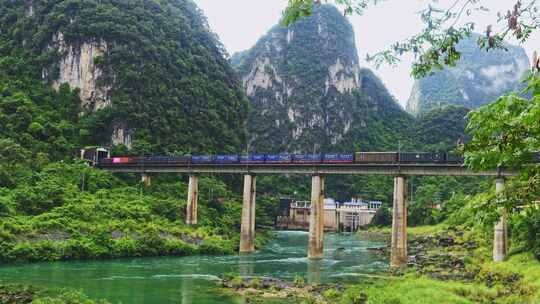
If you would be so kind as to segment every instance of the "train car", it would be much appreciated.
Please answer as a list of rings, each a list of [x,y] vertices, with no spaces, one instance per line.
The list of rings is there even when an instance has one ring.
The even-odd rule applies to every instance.
[[[396,152],[359,152],[355,153],[355,162],[358,163],[397,163],[398,161],[398,153]]]
[[[143,157],[141,162],[145,164],[166,164],[168,163],[170,158],[169,156],[157,155],[153,155],[149,156]]]
[[[289,154],[267,154],[266,157],[265,163],[271,164],[276,163],[291,163],[292,161],[292,156]]]
[[[243,164],[261,164],[265,163],[266,157],[266,155],[262,154],[253,154],[249,155],[241,155],[239,158],[239,162]]]
[[[101,159],[97,162],[97,166],[108,166],[112,165],[113,159],[111,158],[103,158],[105,159]]]
[[[215,163],[224,164],[238,163],[239,161],[239,156],[237,155],[217,155],[215,158]]]
[[[403,152],[399,153],[399,162],[402,163],[441,163],[445,162],[445,160],[444,153],[436,153],[416,152]]]
[[[113,157],[111,163],[114,164],[124,164],[135,163],[137,162],[135,158],[133,157]]]
[[[322,161],[322,155],[320,154],[294,154],[292,157],[292,162],[295,163],[310,163],[308,164],[321,163]]]
[[[108,149],[101,147],[86,147],[85,149],[81,149],[80,152],[80,158],[86,161],[91,165],[95,165],[98,164],[102,160],[110,158],[110,153]]]
[[[187,164],[191,162],[191,156],[185,155],[178,155],[174,156],[169,156],[168,163],[171,164]]]
[[[212,163],[215,161],[215,157],[212,155],[194,155],[192,156],[191,157],[191,162],[194,164],[207,164]]]
[[[450,153],[446,153],[445,155],[445,159],[446,163],[457,164],[464,163],[464,158],[462,155]]]
[[[353,163],[354,161],[354,154],[324,154],[323,157],[322,162],[325,163]]]

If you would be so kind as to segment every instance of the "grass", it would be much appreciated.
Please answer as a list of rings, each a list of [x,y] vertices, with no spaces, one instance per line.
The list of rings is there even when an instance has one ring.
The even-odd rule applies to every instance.
[[[51,290],[41,289],[33,287],[21,285],[2,285],[0,281],[0,303],[5,304],[17,304],[21,303],[44,304],[106,304],[110,303],[104,300],[95,301],[90,299],[80,292],[69,290]]]
[[[407,230],[407,234],[410,235],[419,235],[436,234],[441,232],[448,228],[447,225],[443,224],[439,224],[437,225],[428,225],[424,226],[408,227]],[[368,231],[371,232],[376,233],[387,234],[391,234],[393,228],[389,227],[370,227]]]
[[[367,286],[362,284],[347,290],[341,302],[345,304],[354,303],[357,298],[363,293],[367,298],[369,304],[432,304],[436,303],[453,304],[464,304],[475,303],[456,292],[456,290],[469,289],[474,288],[463,283],[438,281],[424,277],[418,277],[412,273],[403,277],[393,280],[381,281],[377,281]]]
[[[420,276],[413,272],[408,273],[401,277],[391,277],[387,280],[377,280],[361,283],[348,289],[339,303],[346,304],[365,303],[359,300],[362,296],[367,300],[366,304],[457,304],[480,303],[507,304],[540,304],[540,262],[531,254],[519,254],[511,257],[506,261],[501,263],[487,262],[481,265],[481,270],[475,281],[471,282],[451,281],[441,281],[424,276]]]

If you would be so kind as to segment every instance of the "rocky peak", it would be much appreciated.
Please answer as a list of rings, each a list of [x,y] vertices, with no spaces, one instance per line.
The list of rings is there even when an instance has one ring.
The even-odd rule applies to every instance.
[[[461,58],[455,67],[445,68],[415,82],[406,108],[410,113],[417,114],[450,104],[474,108],[496,100],[501,95],[523,87],[521,82],[529,66],[529,60],[523,48],[509,44],[505,45],[506,50],[491,50],[487,52],[478,48],[477,42],[479,35],[474,33],[471,37],[460,42],[457,47],[461,54]]]
[[[283,151],[295,152],[342,148],[342,143],[346,142],[349,147],[354,144],[353,133],[360,132],[358,128],[370,128],[371,119],[366,117],[387,106],[400,113],[401,109],[375,76],[367,70],[360,68],[354,36],[353,28],[347,19],[333,5],[322,5],[314,10],[312,16],[304,18],[289,27],[275,26],[249,50],[233,55],[231,61],[238,71],[242,79],[246,95],[250,98],[252,106],[249,128],[252,149],[278,152]],[[376,97],[370,88],[363,90],[363,82],[384,91]]]

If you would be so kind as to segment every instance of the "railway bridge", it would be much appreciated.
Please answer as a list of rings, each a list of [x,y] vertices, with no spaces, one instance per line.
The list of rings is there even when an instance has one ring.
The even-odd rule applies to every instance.
[[[256,183],[256,176],[267,174],[300,174],[312,176],[311,189],[311,210],[309,222],[309,234],[308,255],[309,259],[321,259],[323,255],[324,217],[324,194],[325,176],[337,174],[352,175],[385,175],[394,177],[393,208],[391,251],[391,267],[405,267],[407,263],[407,178],[411,176],[489,176],[495,178],[497,192],[503,191],[506,177],[516,175],[516,172],[503,170],[478,172],[472,171],[460,164],[428,164],[424,163],[392,164],[298,164],[294,163],[280,164],[215,164],[171,164],[167,163],[159,164],[109,164],[98,164],[99,168],[113,172],[137,173],[141,174],[143,182],[149,186],[151,173],[186,173],[189,177],[186,217],[186,224],[191,225],[197,224],[198,184],[198,174],[215,173],[244,174],[243,203],[241,225],[240,254],[254,252]],[[504,259],[508,249],[506,217],[504,213],[494,229],[493,258],[496,262]]]

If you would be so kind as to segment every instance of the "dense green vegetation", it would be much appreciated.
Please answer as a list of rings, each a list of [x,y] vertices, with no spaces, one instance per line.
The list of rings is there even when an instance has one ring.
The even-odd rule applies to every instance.
[[[223,48],[215,36],[209,32],[205,17],[191,0],[150,1],[146,0],[122,1],[87,1],[68,0],[33,2],[28,4],[24,1],[12,1],[0,3],[0,70],[2,98],[15,99],[8,104],[2,103],[9,116],[18,109],[17,135],[28,132],[33,136],[47,138],[59,148],[66,149],[71,145],[108,143],[114,126],[121,125],[133,133],[135,150],[139,152],[234,151],[243,145],[247,104],[236,76],[226,60]],[[62,33],[66,44],[78,48],[84,42],[105,41],[108,50],[95,62],[104,71],[96,86],[111,86],[111,107],[78,118],[76,114],[87,109],[80,109],[78,104],[69,100],[69,91],[58,97],[48,85],[59,77],[59,59],[67,54],[61,54],[53,38]],[[54,113],[48,112],[58,106],[61,111]],[[36,114],[36,106],[44,111]],[[10,125],[9,121],[4,121],[3,125]]]
[[[25,303],[44,304],[107,304],[106,300],[96,301],[90,299],[81,293],[68,290],[46,290],[28,286],[20,285],[0,285],[0,303],[7,304],[21,304]]]
[[[116,177],[87,167],[73,160],[78,154],[78,149],[87,145],[109,143],[113,127],[120,124],[133,133],[133,149],[127,151],[125,147],[114,147],[118,153],[236,151],[244,143],[247,103],[236,76],[226,60],[223,48],[215,36],[208,29],[205,18],[195,4],[189,0],[153,1],[65,1],[12,1],[0,3],[0,145],[0,262],[45,261],[67,259],[91,259],[136,256],[235,253],[238,240],[240,204],[237,196],[231,192],[238,180],[207,177],[201,178],[200,224],[194,228],[184,226],[185,188],[181,175],[159,177],[152,187],[143,189],[137,176],[124,175]],[[58,33],[62,33],[65,43],[75,49],[88,42],[103,41],[107,46],[106,52],[94,62],[104,71],[96,86],[111,86],[111,107],[96,111],[81,106],[79,91],[63,84],[56,91],[52,85],[59,75],[59,63],[62,56],[58,43]]]
[[[165,177],[147,189],[129,179],[121,180],[107,173],[90,168],[83,164],[53,163],[32,174],[28,180],[11,189],[0,189],[0,262],[50,261],[72,259],[95,259],[144,256],[206,254],[235,254],[237,247],[241,206],[238,202],[238,198],[229,191],[224,183],[212,178],[201,178],[200,189],[199,226],[194,228],[185,225],[185,201],[187,185],[182,182],[168,182]]]

